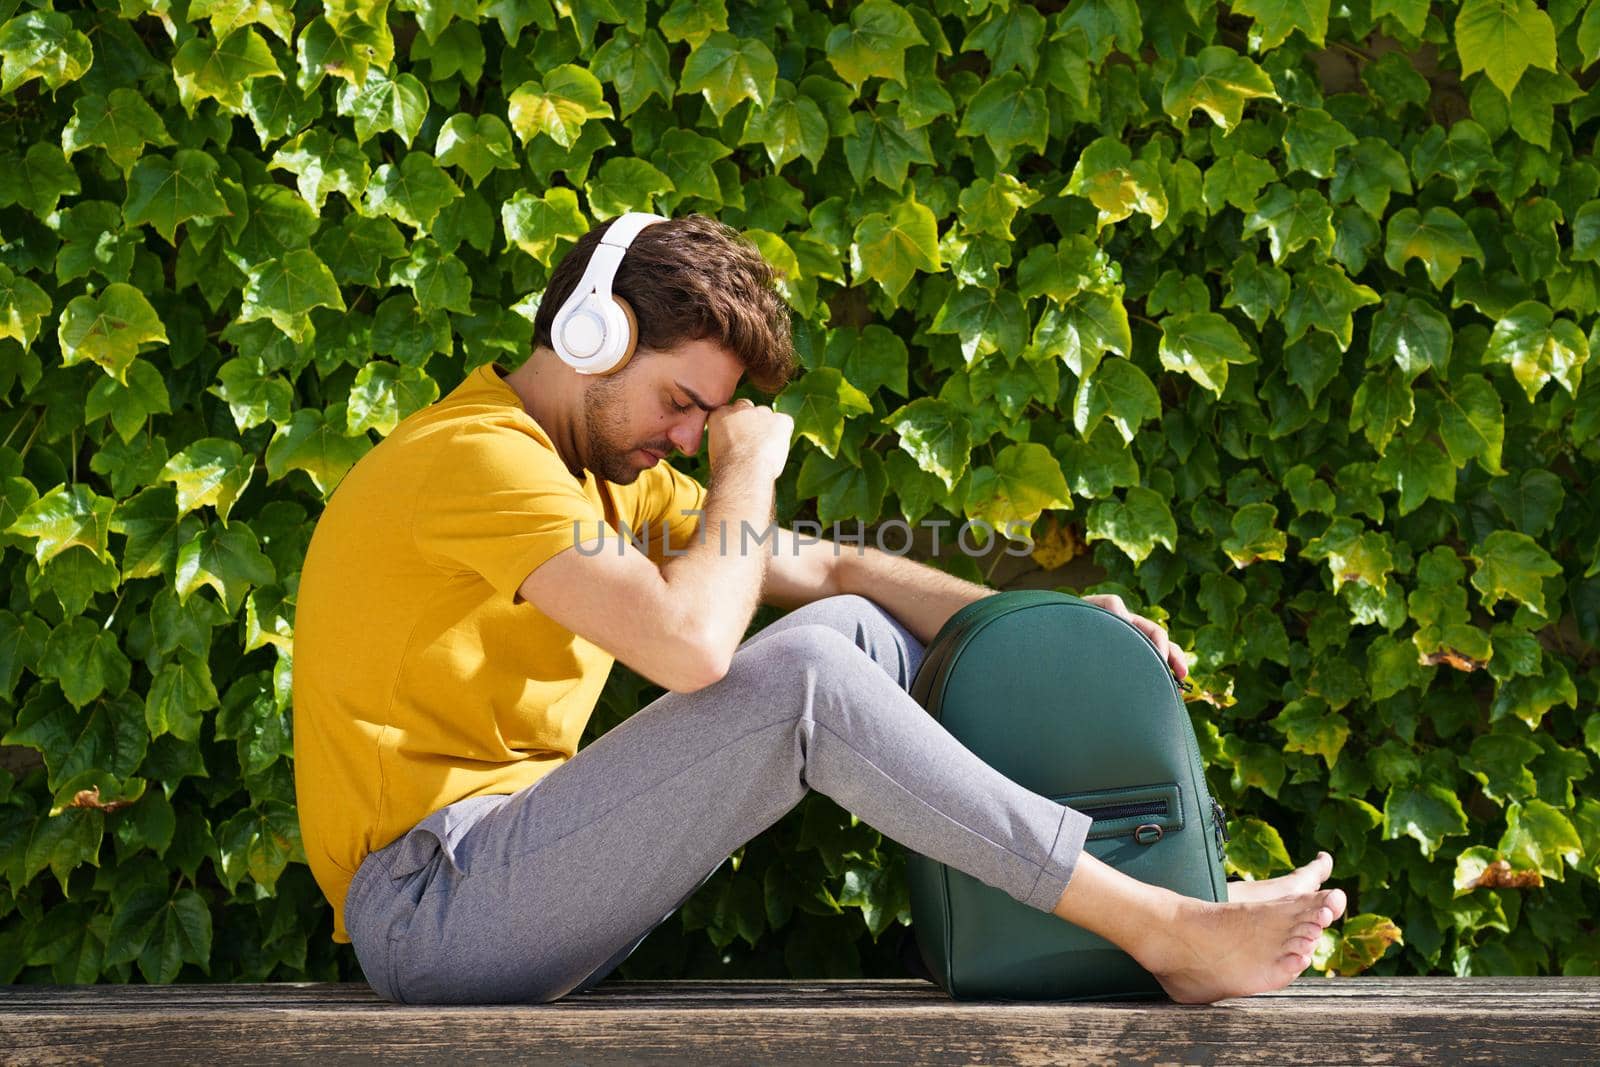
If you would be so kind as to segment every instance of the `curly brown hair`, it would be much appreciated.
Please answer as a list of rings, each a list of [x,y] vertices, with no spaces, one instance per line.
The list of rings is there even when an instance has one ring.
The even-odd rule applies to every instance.
[[[729,349],[744,366],[748,379],[765,394],[776,394],[788,383],[795,369],[789,307],[775,285],[782,276],[747,239],[730,226],[703,214],[691,214],[645,227],[630,245],[612,284],[613,292],[630,303],[639,324],[639,347],[660,350],[691,340],[708,340]],[[534,320],[534,345],[550,347],[553,319],[580,280],[596,246],[613,220],[590,229],[556,265]]]

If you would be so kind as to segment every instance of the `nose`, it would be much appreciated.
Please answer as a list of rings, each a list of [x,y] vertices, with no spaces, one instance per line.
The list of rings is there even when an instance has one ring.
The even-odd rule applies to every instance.
[[[696,419],[691,422],[678,423],[669,434],[669,438],[680,451],[687,455],[695,455],[699,450],[700,441],[703,434],[704,419]]]

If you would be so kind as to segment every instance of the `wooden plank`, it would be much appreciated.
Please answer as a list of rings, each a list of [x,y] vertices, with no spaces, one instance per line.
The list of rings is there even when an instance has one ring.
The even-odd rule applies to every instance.
[[[518,1061],[598,1064],[703,1063],[942,1063],[1181,1062],[1187,1063],[1476,1062],[1548,1064],[1600,1062],[1600,978],[1304,978],[1282,991],[1199,1008],[1154,1001],[1095,1004],[952,1000],[930,983],[914,980],[608,982],[552,1004],[464,1006],[396,1005],[381,1001],[362,983],[227,984],[167,986],[0,987],[0,1058],[7,1064],[102,1063],[194,1063],[225,1058],[229,1064],[319,1060],[465,1063]]]

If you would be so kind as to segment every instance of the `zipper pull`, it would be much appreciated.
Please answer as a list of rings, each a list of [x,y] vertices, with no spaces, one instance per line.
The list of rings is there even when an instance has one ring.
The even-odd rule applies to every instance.
[[[1231,841],[1231,836],[1226,827],[1226,818],[1225,813],[1213,796],[1210,801],[1215,832],[1220,849],[1226,842]]]

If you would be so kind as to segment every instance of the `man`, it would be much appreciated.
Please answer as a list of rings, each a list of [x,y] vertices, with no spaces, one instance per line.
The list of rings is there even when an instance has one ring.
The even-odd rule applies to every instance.
[[[334,940],[352,942],[367,978],[385,999],[421,1003],[550,1001],[598,982],[695,891],[729,854],[818,788],[891,838],[1114,941],[1158,976],[1175,999],[1200,1002],[1281,987],[1306,967],[1314,940],[1345,908],[1340,890],[1318,891],[1332,866],[1326,854],[1289,876],[1236,889],[1228,905],[1192,900],[1129,878],[1082,851],[1089,818],[1007,780],[954,739],[907,694],[925,645],[956,609],[992,591],[871,548],[843,550],[780,530],[776,542],[743,542],[741,530],[766,531],[773,515],[773,485],[789,457],[790,418],[733,395],[742,377],[775,394],[793,372],[787,313],[766,261],[732,230],[701,215],[647,225],[632,238],[611,283],[636,318],[637,352],[614,374],[585,374],[552,349],[552,326],[610,225],[592,231],[557,265],[535,321],[533,354],[513,373],[480,366],[443,400],[409,417],[349,472],[317,524],[299,581],[294,682],[296,782],[306,853],[335,911]],[[579,753],[576,746],[615,658],[669,691]],[[710,492],[660,459],[674,449],[695,455],[704,436],[711,454]],[[1096,601],[1135,622],[1181,675],[1185,662],[1161,629],[1105,596]],[[758,602],[791,610],[744,640]]]

